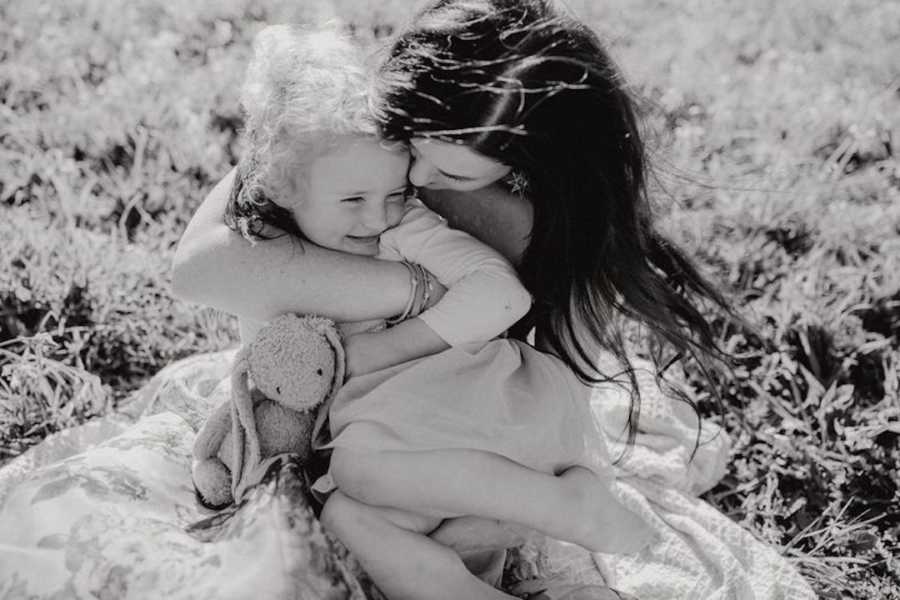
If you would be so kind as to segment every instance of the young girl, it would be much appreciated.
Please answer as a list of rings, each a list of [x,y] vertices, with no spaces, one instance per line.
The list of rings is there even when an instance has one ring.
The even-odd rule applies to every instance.
[[[413,286],[405,309],[391,329],[355,334],[346,340],[349,380],[331,406],[331,473],[338,490],[327,500],[321,518],[357,556],[381,588],[393,598],[427,597],[410,588],[409,569],[380,559],[386,551],[405,557],[429,557],[429,573],[441,575],[430,585],[465,598],[495,593],[460,567],[458,558],[446,556],[425,536],[445,518],[470,515],[516,522],[596,551],[631,551],[647,541],[646,525],[612,497],[605,445],[589,411],[588,390],[562,361],[515,340],[494,339],[527,313],[532,299],[502,256],[463,232],[450,229],[442,219],[405,194],[408,156],[404,145],[387,146],[374,136],[374,122],[366,118],[365,78],[352,44],[329,32],[307,33],[283,25],[260,32],[244,89],[248,151],[240,167],[228,212],[229,223],[255,240],[250,232],[269,223],[323,247],[353,254],[405,261]],[[386,518],[409,535],[384,538],[360,523],[360,513]],[[433,275],[449,290],[429,309]]]

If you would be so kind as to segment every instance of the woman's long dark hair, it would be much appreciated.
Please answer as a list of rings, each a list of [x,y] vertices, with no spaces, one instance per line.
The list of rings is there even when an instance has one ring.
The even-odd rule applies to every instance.
[[[592,30],[543,0],[439,0],[419,14],[413,25],[394,42],[375,82],[375,112],[386,138],[407,140],[414,137],[431,137],[466,144],[476,151],[508,165],[524,176],[535,220],[519,273],[536,300],[524,328],[535,327],[544,344],[587,383],[610,380],[596,365],[598,345],[614,353],[624,367],[633,389],[628,439],[632,440],[639,410],[639,396],[618,320],[622,315],[642,324],[682,355],[689,354],[702,361],[709,356],[721,356],[712,328],[692,299],[697,297],[711,301],[730,314],[728,302],[705,280],[685,254],[655,228],[645,188],[646,158],[633,103],[618,70]]]

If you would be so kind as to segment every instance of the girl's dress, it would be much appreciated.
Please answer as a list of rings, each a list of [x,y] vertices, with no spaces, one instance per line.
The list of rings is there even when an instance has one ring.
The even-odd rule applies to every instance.
[[[347,447],[369,450],[397,450],[472,449],[495,453],[528,467],[550,474],[574,465],[585,466],[604,476],[610,469],[604,439],[590,409],[590,389],[581,383],[561,360],[514,339],[496,338],[529,310],[530,299],[508,262],[492,249],[466,234],[449,228],[443,219],[419,203],[413,203],[400,225],[382,235],[380,258],[417,262],[433,273],[449,289],[445,297],[419,317],[452,346],[446,351],[350,379],[335,397],[329,413],[332,440],[326,447]],[[331,484],[327,480],[316,486],[322,492]]]
[[[606,447],[590,409],[588,391],[561,361],[514,340],[498,339],[486,343],[457,346],[438,354],[351,379],[336,397],[330,412],[333,441],[328,445],[375,450],[395,450],[474,449],[495,453],[542,472],[555,473],[574,465],[587,466],[599,474],[606,473],[609,463]]]

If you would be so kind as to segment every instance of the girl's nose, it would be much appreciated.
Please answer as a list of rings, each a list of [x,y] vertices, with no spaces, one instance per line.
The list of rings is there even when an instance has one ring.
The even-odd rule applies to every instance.
[[[366,213],[365,225],[370,231],[380,233],[387,229],[388,225],[388,211],[386,205],[382,202],[379,206],[377,203],[373,203],[374,205]]]
[[[397,225],[402,218],[403,214],[403,206],[394,202],[383,201],[381,202],[372,202],[365,216],[365,225],[367,229],[374,233],[381,233],[388,229]]]
[[[416,158],[411,165],[408,176],[410,183],[417,187],[426,187],[434,181],[435,169],[426,161],[421,158]]]

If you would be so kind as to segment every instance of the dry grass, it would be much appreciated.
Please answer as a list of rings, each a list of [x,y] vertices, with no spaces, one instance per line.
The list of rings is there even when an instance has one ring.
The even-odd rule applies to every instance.
[[[657,170],[656,195],[663,223],[724,286],[757,331],[720,326],[722,341],[739,359],[735,372],[720,377],[714,390],[692,373],[697,398],[711,417],[722,421],[734,439],[732,469],[706,499],[794,559],[823,598],[898,598],[900,513],[900,163],[895,155],[900,122],[900,4],[873,0],[712,3],[689,0],[571,0],[572,8],[603,33],[641,98]],[[183,3],[74,0],[64,3],[11,0],[0,6],[0,263],[0,464],[54,431],[105,412],[167,362],[190,353],[222,347],[234,338],[231,320],[172,300],[167,263],[192,209],[237,157],[240,120],[235,92],[253,33],[265,23],[342,15],[366,39],[390,33],[410,12],[404,1],[365,4],[362,0],[307,2],[230,0]],[[714,410],[714,391],[724,398],[725,413]]]

